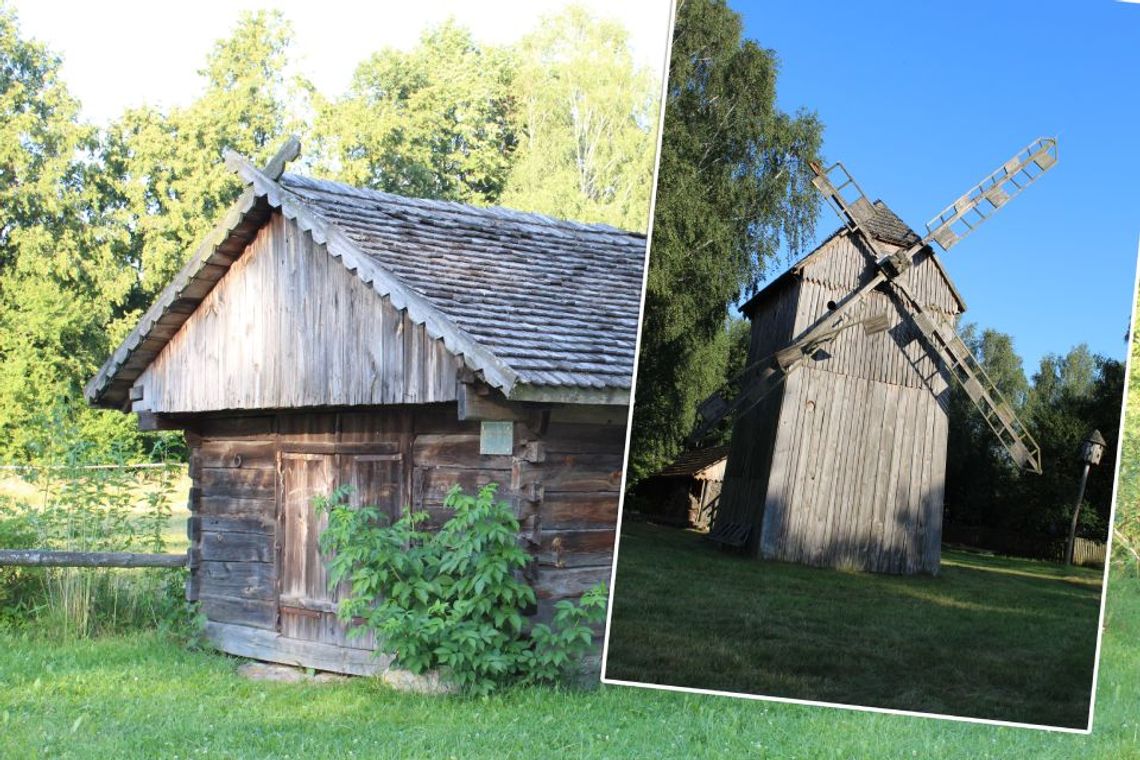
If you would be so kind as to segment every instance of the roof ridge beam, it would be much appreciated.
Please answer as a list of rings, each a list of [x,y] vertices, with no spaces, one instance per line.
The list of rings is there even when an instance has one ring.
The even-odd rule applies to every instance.
[[[298,135],[290,135],[261,171],[265,176],[275,181],[279,179],[284,172],[285,166],[300,155],[301,145]]]

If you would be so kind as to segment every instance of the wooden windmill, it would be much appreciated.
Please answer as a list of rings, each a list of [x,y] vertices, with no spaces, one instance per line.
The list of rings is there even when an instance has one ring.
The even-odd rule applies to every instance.
[[[932,249],[932,243],[946,251],[1057,163],[1056,140],[1042,137],[1029,145],[927,223],[924,237],[912,231],[881,202],[871,202],[840,162],[825,169],[813,164],[814,184],[841,217],[844,226],[741,308],[753,322],[748,364],[737,380],[737,395],[729,401],[717,393],[699,405],[699,421],[691,440],[698,441],[731,412],[735,421],[720,505],[709,538],[767,558],[895,573],[938,572],[947,436],[946,406],[949,377],[958,382],[1016,465],[1040,474],[1040,448],[956,332],[953,324],[966,306]]]

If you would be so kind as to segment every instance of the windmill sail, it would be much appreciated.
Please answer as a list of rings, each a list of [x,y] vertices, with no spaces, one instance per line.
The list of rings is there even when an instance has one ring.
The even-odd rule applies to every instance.
[[[758,362],[759,370],[751,378],[745,374],[740,380],[738,393],[731,400],[727,400],[722,392],[714,393],[699,405],[697,411],[699,419],[697,426],[686,442],[691,446],[695,446],[708,435],[717,424],[731,413],[744,414],[758,404],[781,384],[786,376],[786,372],[773,357],[768,357],[768,361],[762,363]]]
[[[926,224],[928,233],[923,242],[935,241],[947,251],[998,210],[1038,179],[1057,162],[1057,147],[1055,138],[1039,138],[1018,153]]]
[[[902,280],[893,280],[892,286],[903,298],[905,305],[930,348],[937,353],[948,370],[980,413],[998,440],[1018,466],[1038,474],[1042,473],[1040,447],[967,346],[951,327],[938,318],[927,314]]]

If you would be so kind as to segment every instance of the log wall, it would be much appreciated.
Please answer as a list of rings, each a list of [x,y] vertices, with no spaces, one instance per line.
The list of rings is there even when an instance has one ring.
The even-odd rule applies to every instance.
[[[134,410],[167,413],[417,403],[455,400],[456,375],[463,362],[445,349],[442,340],[429,338],[424,328],[377,294],[289,220],[275,212],[238,259],[136,381],[133,390]]]
[[[514,504],[521,524],[520,539],[535,557],[527,575],[539,599],[537,618],[549,618],[555,601],[576,596],[609,577],[624,443],[624,425],[581,421],[574,407],[560,412],[528,412],[515,425],[515,449],[510,456],[479,455],[480,422],[458,420],[456,403],[319,413],[282,413],[240,417],[209,415],[192,420],[187,435],[191,448],[191,596],[200,600],[215,641],[228,652],[267,659],[277,650],[281,661],[320,667],[331,662],[346,672],[369,672],[384,664],[341,650],[369,648],[372,642],[349,639],[333,620],[331,600],[294,598],[313,595],[308,570],[302,580],[283,578],[282,568],[312,560],[284,554],[307,550],[295,546],[296,537],[312,527],[288,528],[281,504],[297,504],[298,494],[284,492],[314,475],[282,477],[283,466],[321,471],[307,460],[338,456],[341,469],[358,460],[371,467],[378,456],[388,466],[399,462],[400,507],[422,509],[442,521],[444,495],[456,483],[469,491],[492,481],[500,484],[498,495]]]

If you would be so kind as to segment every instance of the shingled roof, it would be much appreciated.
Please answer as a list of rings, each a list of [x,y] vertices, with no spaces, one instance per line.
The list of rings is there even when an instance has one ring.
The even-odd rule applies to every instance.
[[[683,452],[675,461],[656,474],[662,477],[674,477],[693,476],[723,460],[728,456],[730,446],[724,445],[692,450]]]
[[[873,204],[874,214],[862,223],[863,228],[875,239],[890,245],[907,248],[920,241],[921,237],[902,220],[881,200],[875,200]],[[759,303],[781,288],[797,275],[817,256],[824,250],[828,242],[838,236],[851,233],[847,226],[841,226],[826,237],[810,252],[797,261],[781,274],[740,306],[740,311],[750,317]],[[929,254],[964,312],[966,303],[957,290],[937,255],[930,249]]]
[[[237,257],[252,233],[274,209],[293,219],[351,271],[419,323],[486,381],[510,398],[626,403],[631,382],[646,242],[645,236],[598,224],[586,224],[500,208],[476,207],[452,202],[409,198],[286,173],[274,177],[232,154],[226,160],[251,187],[86,388],[88,401],[103,406],[121,406],[131,385]]]
[[[285,173],[280,183],[345,232],[359,249],[427,299],[517,373],[519,382],[530,385],[629,388],[632,372],[646,238],[604,225],[588,225],[500,208],[484,208],[443,201],[413,199]]]
[[[877,200],[873,203],[874,213],[863,225],[872,236],[885,242],[902,247],[907,247],[920,241],[920,237],[904,222],[881,200]],[[835,234],[846,228],[840,228]]]

